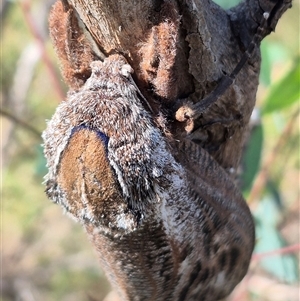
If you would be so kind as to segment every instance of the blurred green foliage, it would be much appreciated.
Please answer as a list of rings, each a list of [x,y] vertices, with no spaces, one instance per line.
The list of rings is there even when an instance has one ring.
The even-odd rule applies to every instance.
[[[278,225],[282,217],[281,207],[276,201],[276,197],[271,192],[263,197],[254,215],[256,224],[256,230],[257,242],[255,251],[257,254],[267,252],[274,250],[280,249],[286,245],[286,242],[278,230]],[[279,254],[264,258],[260,263],[262,267],[274,275],[283,282],[292,283],[297,283],[299,279],[299,275],[297,258],[292,254],[283,255]]]
[[[16,69],[17,61],[18,57],[19,57],[24,46],[24,44],[19,42],[23,40],[30,41],[31,37],[29,33],[25,28],[25,26],[22,14],[19,8],[15,5],[9,5],[8,11],[1,22],[2,23],[1,52],[1,71],[0,76],[1,84],[1,88],[7,91],[10,86],[13,75]]]
[[[299,85],[300,73],[300,58],[297,57],[290,71],[277,83],[273,85],[269,90],[268,95],[265,100],[261,111],[263,115],[272,113],[276,111],[282,110],[289,107],[293,104],[300,99]]]
[[[3,164],[2,169],[2,260],[3,280],[2,301],[22,300],[20,294],[27,289],[35,296],[35,300],[59,300],[63,301],[76,300],[90,300],[88,296],[96,296],[100,301],[110,287],[96,264],[96,258],[82,228],[61,214],[61,209],[47,201],[42,183],[46,169],[41,146],[42,140],[37,138],[22,128],[1,117],[2,121]],[[294,2],[294,8],[288,11],[279,22],[276,32],[262,42],[262,52],[261,84],[258,90],[257,107],[261,109],[261,118],[259,124],[253,129],[243,161],[244,173],[242,179],[245,196],[248,196],[256,176],[260,172],[261,164],[273,149],[290,119],[299,108],[299,2]],[[269,251],[290,244],[299,242],[298,234],[292,223],[299,198],[299,129],[296,118],[295,124],[285,138],[285,142],[270,168],[267,181],[273,185],[265,187],[259,203],[254,212],[257,223],[257,252]],[[27,45],[34,42],[18,3],[12,1],[2,21],[1,82],[2,107],[14,110],[9,101],[9,95],[19,58]],[[51,117],[59,100],[51,83],[48,71],[41,60],[36,65],[21,117],[41,132],[46,127],[45,120]],[[296,282],[298,266],[295,255],[290,255],[271,257],[261,262],[262,267],[282,281]],[[54,63],[56,60],[51,45],[47,42],[48,53]],[[218,0],[219,4],[226,3],[226,8],[236,4],[236,0],[230,1]],[[41,2],[35,1],[31,6],[36,7]],[[284,231],[286,228],[295,230]]]
[[[260,168],[261,162],[261,158],[263,143],[263,128],[261,124],[257,124],[253,130],[247,142],[247,146],[244,153],[243,158],[243,167],[245,171],[241,174],[242,190],[246,196],[250,191],[252,187],[253,182]]]
[[[63,216],[61,209],[51,203],[44,194],[43,177],[47,171],[41,145],[43,141],[22,127],[1,116],[2,170],[1,204],[2,216],[1,230],[2,238],[1,252],[2,262],[2,281],[0,297],[1,301],[24,300],[62,301],[79,300],[89,300],[93,296],[102,299],[110,289],[109,285],[101,271],[95,263],[97,260],[82,228],[67,217]],[[7,10],[2,20],[1,45],[1,108],[15,114],[41,132],[46,126],[45,120],[50,118],[60,100],[54,88],[48,71],[41,59],[35,64],[29,88],[21,102],[15,102],[12,98],[12,88],[14,84],[14,77],[27,47],[35,43],[26,23],[19,2],[9,2]],[[47,52],[56,67],[58,78],[60,78],[58,66],[50,43],[47,39],[46,46]],[[38,10],[43,3],[37,1],[31,3],[33,11]],[[31,75],[27,70],[23,70],[21,79]],[[47,19],[40,23],[46,32]],[[16,84],[15,89],[20,91]]]
[[[291,35],[295,34],[295,40],[289,45],[279,43],[278,37],[271,36],[264,40],[261,45],[262,61],[260,81],[261,85],[258,94],[258,105],[261,118],[259,123],[254,126],[247,144],[243,159],[244,172],[242,176],[242,186],[246,199],[249,194],[256,176],[260,171],[264,153],[268,154],[267,158],[273,152],[274,162],[269,162],[274,166],[268,166],[269,171],[267,175],[266,184],[261,199],[254,213],[256,224],[256,230],[257,244],[254,253],[262,253],[283,248],[292,242],[286,240],[279,230],[280,224],[284,224],[288,214],[291,203],[299,202],[299,155],[299,128],[296,123],[299,122],[300,76],[299,41],[299,33],[297,28]],[[282,281],[289,283],[299,283],[299,257],[295,254],[279,255],[263,258],[260,263],[264,269]],[[294,243],[299,243],[299,233],[296,227],[293,240]],[[280,139],[284,142],[279,145],[282,149],[279,149],[277,143]],[[289,118],[294,118],[293,124],[289,125]],[[285,189],[292,190],[294,194],[286,193]],[[293,10],[286,13],[288,15],[297,13]],[[279,22],[285,22],[286,14]],[[289,131],[283,132],[289,127]],[[274,154],[275,145],[277,148]],[[293,3],[299,8],[298,4]]]

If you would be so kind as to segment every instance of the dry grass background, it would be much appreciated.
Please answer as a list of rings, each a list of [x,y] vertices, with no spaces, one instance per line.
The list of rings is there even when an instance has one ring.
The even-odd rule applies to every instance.
[[[49,119],[66,90],[60,78],[55,57],[48,38],[47,27],[47,14],[52,1],[42,1],[22,2],[2,1],[1,16],[1,149],[1,301],[50,301],[54,300],[67,301],[102,301],[110,290],[109,285],[97,263],[96,256],[82,228],[62,214],[62,209],[47,200],[42,183],[42,177],[46,172],[42,154],[40,133],[45,127],[45,119]],[[299,149],[299,113],[286,136],[283,144],[272,160],[268,172],[277,179],[284,207],[280,213],[278,224],[278,231],[289,246],[295,246],[288,252],[298,259],[295,269],[299,270]],[[285,282],[261,268],[259,256],[253,260],[248,274],[229,299],[231,301],[253,300],[266,301],[295,301],[300,300],[297,281]],[[272,81],[279,79],[289,70],[293,60],[299,53],[299,1],[294,1],[294,8],[286,13],[280,22],[275,34],[267,39],[276,44],[284,54],[284,59],[280,58],[270,67]],[[283,130],[294,113],[299,107],[299,103],[279,114],[270,116],[265,119],[265,133],[263,155],[263,162],[267,162]],[[261,85],[258,94],[258,105],[262,104],[268,89]],[[250,204],[254,214],[258,208],[262,193]],[[118,300],[113,293],[106,297],[106,301]],[[26,124],[20,124],[11,118],[23,120]],[[277,256],[266,254],[271,260]],[[274,124],[279,127],[274,130]],[[266,216],[271,213],[265,212]]]

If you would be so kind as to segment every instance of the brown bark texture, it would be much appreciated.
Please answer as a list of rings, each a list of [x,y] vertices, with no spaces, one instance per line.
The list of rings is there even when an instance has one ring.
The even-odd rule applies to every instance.
[[[50,15],[50,34],[60,60],[63,77],[70,87],[67,101],[60,105],[43,135],[49,170],[46,183],[48,196],[84,225],[97,251],[106,274],[124,300],[206,300],[219,300],[227,296],[247,272],[254,244],[254,226],[250,212],[240,192],[228,174],[236,175],[248,129],[249,120],[254,107],[260,69],[260,41],[273,30],[282,14],[292,5],[290,0],[248,0],[227,11],[208,0],[171,0],[167,1],[145,0],[110,1],[106,0],[61,0],[56,3]]]
[[[260,57],[259,44],[261,39],[275,29],[276,24],[285,10],[291,6],[291,0],[248,0],[229,10],[225,11],[213,2],[201,0],[183,1],[162,1],[152,0],[110,1],[70,0],[66,5],[76,11],[90,37],[93,47],[93,55],[87,55],[86,61],[90,61],[91,57],[101,53],[106,56],[116,53],[124,55],[135,71],[134,78],[142,93],[148,100],[155,114],[162,111],[168,118],[171,132],[176,139],[187,137],[208,151],[224,169],[235,174],[239,163],[251,113],[254,108],[260,68]],[[206,110],[194,120],[183,120],[176,115],[176,110],[183,106],[201,102],[203,98],[212,92],[223,77],[230,74],[241,59],[251,42],[261,24],[262,16],[266,12],[271,13],[251,56],[236,77],[232,85]],[[74,52],[71,62],[76,65],[76,60],[85,61]],[[82,77],[86,77],[86,69],[76,72]],[[77,43],[82,40],[76,36],[72,39]]]

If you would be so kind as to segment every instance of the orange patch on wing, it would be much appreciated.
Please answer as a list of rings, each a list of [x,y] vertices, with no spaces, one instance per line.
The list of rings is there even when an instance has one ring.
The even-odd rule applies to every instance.
[[[104,210],[111,202],[120,197],[119,189],[109,162],[107,158],[105,146],[104,142],[98,137],[96,132],[88,129],[80,129],[73,134],[62,156],[58,177],[58,183],[63,190],[67,195],[67,199],[70,207],[71,213],[75,215],[82,209],[86,208],[96,216],[101,214]]]

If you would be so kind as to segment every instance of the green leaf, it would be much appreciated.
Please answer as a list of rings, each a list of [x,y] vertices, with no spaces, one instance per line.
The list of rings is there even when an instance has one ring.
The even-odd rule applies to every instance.
[[[245,193],[251,189],[254,179],[259,169],[261,160],[261,154],[263,142],[263,132],[262,125],[257,125],[253,130],[251,134],[250,138],[247,143],[246,150],[243,156],[242,165],[244,170],[243,174],[241,178],[242,184],[242,191]]]
[[[290,254],[286,254],[282,255],[280,254],[278,255],[271,255],[268,257],[263,258],[260,262],[260,264],[265,270],[274,275],[280,280],[286,282],[290,283],[294,283],[298,281],[297,268],[297,261],[294,255]],[[274,250],[279,249],[285,246],[285,242],[275,228],[269,227],[264,225],[257,228],[256,233],[259,240],[255,249],[255,253],[262,253]]]
[[[262,83],[266,86],[269,86],[271,82],[270,78],[270,72],[272,63],[271,61],[271,57],[269,53],[270,46],[268,42],[267,44],[267,41],[263,40],[261,44],[261,55],[262,59],[261,62],[260,79],[260,83]]]
[[[256,222],[256,235],[257,243],[255,249],[255,253],[263,253],[277,250],[286,246],[286,244],[277,227],[281,215],[280,208],[272,195],[264,197],[254,215]],[[285,282],[292,283],[297,282],[299,278],[297,266],[297,260],[294,254],[280,254],[276,255],[271,255],[260,260],[260,265],[267,271],[275,276],[280,280]]]
[[[271,83],[271,74],[272,66],[273,66],[278,63],[283,63],[289,60],[289,56],[285,46],[275,41],[272,41],[268,39],[264,39],[262,42],[260,47],[261,51],[261,55],[262,59],[261,64],[260,79],[260,83],[268,87]]]
[[[262,115],[271,113],[275,111],[280,110],[287,107],[291,105],[296,101],[300,99],[300,90],[299,86],[300,82],[300,58],[298,57],[293,67],[287,75],[278,83],[273,85],[265,102],[263,106],[261,111]]]

